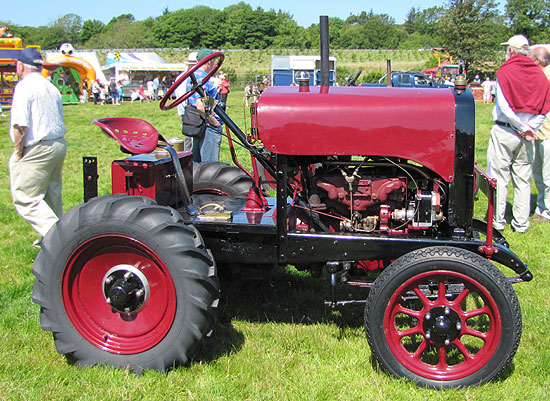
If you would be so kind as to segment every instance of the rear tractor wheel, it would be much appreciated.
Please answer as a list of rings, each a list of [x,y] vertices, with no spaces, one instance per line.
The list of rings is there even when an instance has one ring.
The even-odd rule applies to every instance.
[[[193,163],[193,194],[207,194],[234,197],[247,197],[250,189],[253,184],[252,179],[237,167],[223,162],[205,162],[203,163]]]
[[[33,292],[33,300],[41,306],[40,317],[42,329],[52,332],[57,350],[71,361],[83,366],[102,364],[126,368],[139,372],[144,369],[162,370],[188,362],[204,336],[212,330],[213,314],[219,299],[219,285],[212,256],[204,247],[200,234],[193,226],[184,224],[179,213],[168,207],[159,206],[149,198],[117,195],[95,198],[70,210],[45,237],[33,267],[33,272],[36,277]]]

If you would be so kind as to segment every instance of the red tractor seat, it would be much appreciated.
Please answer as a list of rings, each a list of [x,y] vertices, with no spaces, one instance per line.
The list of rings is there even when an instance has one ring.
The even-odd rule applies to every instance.
[[[135,118],[119,117],[114,118],[103,118],[94,120],[93,123],[101,128],[107,134],[117,140],[124,149],[133,154],[143,154],[152,152],[157,147],[159,139],[167,142],[158,131],[151,124],[144,120]]]

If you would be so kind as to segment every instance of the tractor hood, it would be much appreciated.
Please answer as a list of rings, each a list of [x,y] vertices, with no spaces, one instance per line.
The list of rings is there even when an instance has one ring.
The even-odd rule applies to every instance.
[[[434,171],[446,181],[453,181],[455,153],[455,102],[452,88],[432,89],[343,87],[269,87],[260,97],[257,110],[258,134],[268,150],[276,154],[297,155],[361,155],[399,157],[419,163]]]

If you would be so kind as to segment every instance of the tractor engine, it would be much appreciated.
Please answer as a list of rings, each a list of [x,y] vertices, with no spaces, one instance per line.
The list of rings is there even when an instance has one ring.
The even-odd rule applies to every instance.
[[[308,200],[311,209],[321,214],[323,221],[335,231],[344,232],[386,232],[390,234],[400,234],[407,233],[409,229],[428,229],[445,219],[441,211],[441,196],[438,190],[422,189],[417,181],[410,178],[406,170],[400,171],[401,175],[391,176],[390,168],[349,168],[344,162],[340,168],[334,168],[330,172],[320,166],[311,178]],[[331,160],[330,165],[336,164]]]
[[[457,92],[446,88],[419,90],[402,88],[319,87],[269,87],[258,100],[255,115],[255,128],[265,149],[275,161],[284,159],[290,168],[287,174],[293,188],[332,232],[352,232],[425,235],[431,230],[452,232],[459,237],[470,229],[473,212],[473,138],[473,121],[455,119],[459,109],[465,115],[474,114],[468,101]],[[311,229],[311,222],[297,212],[296,229]]]

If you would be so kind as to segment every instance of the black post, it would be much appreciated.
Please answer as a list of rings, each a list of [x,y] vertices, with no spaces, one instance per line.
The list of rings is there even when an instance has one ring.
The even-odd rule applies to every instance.
[[[320,41],[321,63],[321,86],[329,86],[330,81],[329,62],[329,23],[328,16],[320,16]]]

